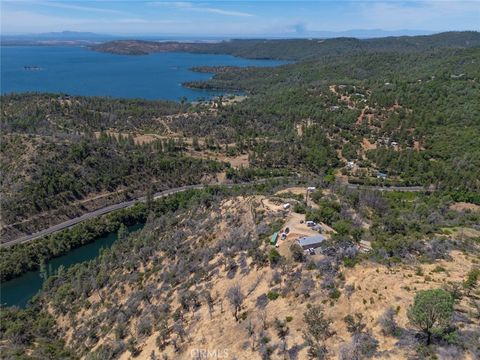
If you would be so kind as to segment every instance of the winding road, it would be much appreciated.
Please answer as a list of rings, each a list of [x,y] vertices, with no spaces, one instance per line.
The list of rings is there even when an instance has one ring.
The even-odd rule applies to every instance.
[[[0,244],[0,247],[6,247],[34,240],[71,227],[79,223],[114,211],[130,207],[138,203],[146,202],[146,195],[130,200],[104,207],[58,224],[32,234],[26,235],[5,243]],[[221,186],[228,187],[253,185],[260,184],[273,179],[263,179],[255,181],[233,184],[202,184],[190,185],[174,188],[153,194],[153,198],[156,199],[192,189],[202,189],[211,186]],[[388,187],[353,184],[342,184],[350,189],[367,189],[381,191],[393,191],[416,192],[434,191],[433,190],[418,186],[403,187],[393,186]]]
[[[436,189],[431,187],[427,188],[420,186],[386,186],[368,185],[345,183],[341,184],[349,189],[353,189],[362,190],[362,189],[369,190],[383,191],[390,192],[394,191],[405,192],[432,192]]]
[[[134,199],[116,204],[110,205],[82,215],[55,225],[32,234],[26,235],[10,241],[0,244],[0,247],[8,247],[13,245],[30,241],[42,237],[46,236],[73,226],[84,221],[118,210],[130,207],[138,203],[146,202],[146,196],[142,196]],[[263,179],[261,180],[243,183],[223,184],[203,184],[189,185],[170,189],[160,192],[154,193],[153,198],[156,199],[192,189],[202,189],[209,186],[222,186],[226,187],[243,186],[259,184],[266,182],[267,180]]]

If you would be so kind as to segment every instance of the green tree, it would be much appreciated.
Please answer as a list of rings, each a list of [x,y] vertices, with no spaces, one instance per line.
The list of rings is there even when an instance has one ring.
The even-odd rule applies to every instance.
[[[317,305],[313,305],[304,314],[304,320],[306,325],[306,329],[303,332],[305,343],[308,347],[308,355],[310,359],[327,359],[327,350],[323,342],[334,334],[330,329],[331,320],[324,317],[323,309]]]
[[[280,254],[276,249],[271,249],[268,256],[271,266],[274,266],[280,263],[283,257]]]
[[[125,240],[128,236],[128,230],[126,226],[122,223],[119,228],[117,234],[117,239],[120,240]]]
[[[292,258],[297,262],[301,262],[305,261],[305,256],[304,251],[300,245],[295,243],[294,243],[289,247],[290,251],[292,254]]]
[[[413,325],[422,331],[427,335],[427,345],[430,345],[431,341],[431,337],[434,330],[442,330],[449,325],[452,317],[454,300],[450,293],[442,289],[434,289],[430,290],[420,291],[415,295],[414,302],[409,309],[407,314],[410,321]]]

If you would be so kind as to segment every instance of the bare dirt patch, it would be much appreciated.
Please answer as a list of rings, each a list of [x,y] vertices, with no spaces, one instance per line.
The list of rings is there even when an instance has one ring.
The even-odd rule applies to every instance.
[[[456,202],[458,203],[455,203],[450,206],[450,209],[461,212],[469,211],[472,212],[480,212],[480,206],[472,203],[460,202]]]
[[[368,139],[364,138],[363,137],[362,144],[362,149],[363,147],[364,151],[373,150],[377,148],[377,145],[373,143],[372,145]]]
[[[302,136],[304,128],[307,128],[313,125],[313,123],[312,119],[304,119],[300,121],[296,123],[295,122],[295,127],[298,136]]]
[[[242,154],[234,156],[229,156],[225,154],[211,151],[207,150],[198,151],[190,150],[186,152],[190,156],[196,158],[206,159],[229,163],[233,168],[237,168],[244,167],[244,168],[249,167],[249,154]]]

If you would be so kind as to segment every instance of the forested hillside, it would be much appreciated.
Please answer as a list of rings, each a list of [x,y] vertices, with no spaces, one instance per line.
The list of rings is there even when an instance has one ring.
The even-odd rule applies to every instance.
[[[186,107],[176,103],[113,100],[89,98],[66,99],[51,95],[13,95],[2,98],[2,147],[1,168],[3,173],[2,182],[2,243],[23,234],[29,233],[100,207],[150,193],[184,185],[213,181],[217,173],[223,171],[226,165],[212,160],[188,157],[183,154],[185,145],[182,139],[153,136],[137,139],[133,137],[136,128],[140,125],[154,132],[160,132],[164,127],[159,119],[165,115],[180,112]]]
[[[4,280],[43,266],[45,261],[92,240],[96,235],[118,230],[118,241],[93,261],[79,264],[50,277],[27,309],[1,309],[0,350],[6,358],[63,359],[179,359],[202,358],[197,349],[214,349],[242,359],[357,359],[380,358],[417,359],[479,359],[480,155],[480,35],[474,31],[427,36],[360,40],[353,39],[311,40],[235,40],[216,44],[120,42],[102,44],[95,50],[138,55],[158,51],[182,51],[224,53],[247,57],[288,59],[291,63],[273,68],[196,68],[215,75],[208,81],[183,84],[193,88],[215,88],[236,94],[191,103],[79,97],[56,94],[10,94],[1,98],[2,241],[134,196],[147,195],[147,202],[34,241],[2,249],[0,268]],[[152,192],[187,184],[223,184],[250,181],[263,178],[260,184],[248,183],[241,187],[210,186],[154,200]],[[125,226],[139,221],[146,222],[143,230],[128,236]],[[300,246],[303,237],[315,237],[319,244]]]
[[[276,40],[258,39],[237,39],[212,43],[172,42],[161,42],[130,40],[113,41],[92,46],[92,50],[127,55],[143,55],[155,52],[183,51],[190,52],[221,54],[229,54],[242,57],[261,59],[304,60],[311,58],[317,58],[325,56],[342,55],[364,51],[379,51],[422,52],[428,49],[449,48],[466,48],[480,46],[480,34],[476,32],[446,32],[428,36],[413,36],[391,37],[359,40],[355,38],[309,39]]]
[[[480,158],[480,101],[479,71],[480,49],[463,50],[427,51],[421,54],[377,53],[366,52],[356,55],[308,61],[269,70],[261,69],[208,69],[219,73],[210,81],[205,83],[189,83],[188,86],[240,89],[256,95],[229,110],[243,115],[242,126],[238,126],[237,131],[243,132],[250,128],[250,121],[261,123],[256,128],[266,130],[269,126],[272,135],[288,136],[303,127],[307,129],[318,127],[331,141],[344,161],[356,161],[364,173],[374,169],[389,172],[391,178],[407,184],[434,185],[441,189],[455,192],[456,196],[478,202]],[[372,145],[366,147],[365,140]],[[235,119],[235,115],[226,118]]]

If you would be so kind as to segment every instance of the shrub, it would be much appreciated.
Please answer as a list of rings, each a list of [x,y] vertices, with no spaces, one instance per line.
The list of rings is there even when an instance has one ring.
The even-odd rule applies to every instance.
[[[305,214],[306,212],[306,207],[304,203],[299,203],[301,202],[297,203],[293,206],[293,211],[300,214]]]
[[[354,315],[350,315],[350,314],[344,317],[344,323],[345,321],[347,327],[347,331],[352,334],[356,334],[360,333],[364,331],[366,327],[366,324],[363,318],[363,314],[359,313],[355,313]]]
[[[344,258],[343,261],[345,266],[348,267],[352,268],[353,267],[360,262],[360,258],[357,256],[358,257],[350,258]]]
[[[439,266],[436,266],[433,270],[434,273],[444,272],[447,270],[441,266],[437,265]]]
[[[272,266],[279,264],[283,257],[280,254],[276,249],[271,249],[268,256],[269,261]]]
[[[479,268],[475,268],[471,270],[470,270],[467,275],[467,278],[464,283],[464,287],[469,291],[474,288],[476,287],[478,280],[480,277],[480,270]]]
[[[269,291],[267,295],[267,298],[272,301],[276,300],[279,296],[279,293],[275,291]]]
[[[341,296],[341,292],[337,289],[339,288],[334,288],[330,291],[329,296],[330,298],[335,300],[339,298]]]
[[[301,262],[305,261],[305,256],[304,251],[300,245],[296,243],[293,243],[289,248],[292,255],[293,260],[297,262]]]

